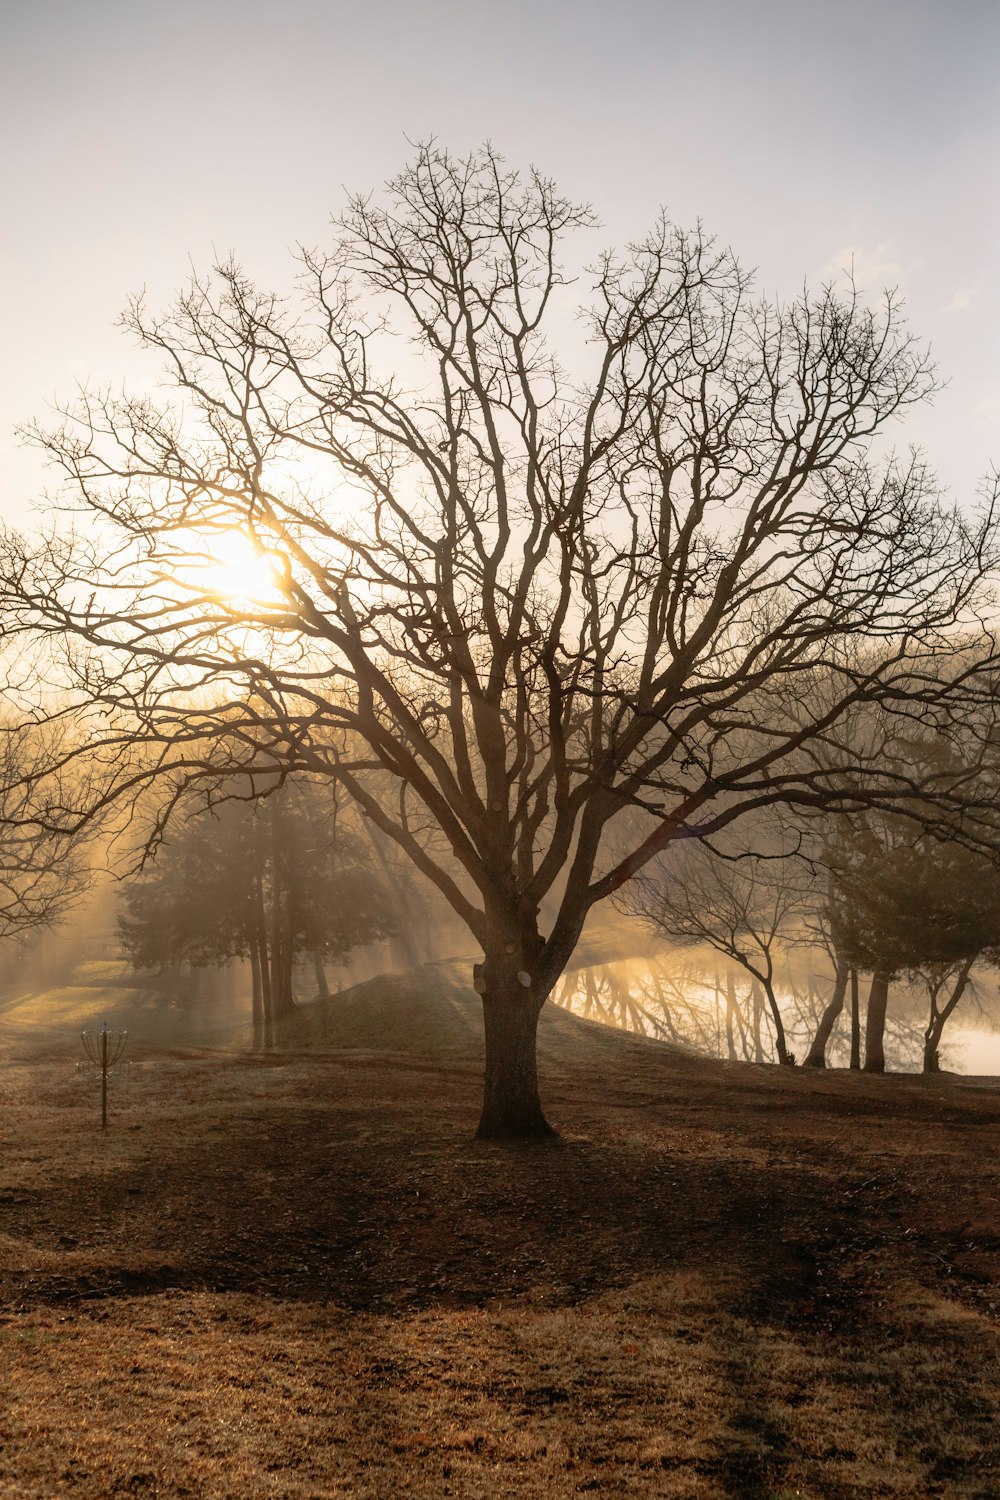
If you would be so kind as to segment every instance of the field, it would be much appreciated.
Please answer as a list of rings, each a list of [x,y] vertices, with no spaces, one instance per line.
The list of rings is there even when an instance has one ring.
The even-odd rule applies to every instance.
[[[397,980],[375,980],[295,1016],[272,1053],[249,1055],[240,1032],[210,1048],[168,1046],[149,1019],[137,1027],[131,1081],[114,1085],[106,1134],[93,1084],[76,1076],[77,1024],[98,992],[83,986],[7,1012],[0,1038],[4,1152],[0,1181],[0,1495],[18,1500],[123,1496],[293,1500],[400,1497],[754,1497],[999,1496],[1000,1091],[995,1080],[852,1077],[714,1063],[553,1012],[543,1017],[540,1062],[546,1108],[562,1134],[552,1145],[502,1146],[475,1142],[482,1045],[475,1001],[458,966],[437,965]],[[115,1025],[140,1001],[126,990],[100,996]]]

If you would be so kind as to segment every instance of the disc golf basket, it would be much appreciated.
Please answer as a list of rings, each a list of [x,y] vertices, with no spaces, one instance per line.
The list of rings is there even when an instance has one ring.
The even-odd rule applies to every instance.
[[[99,1077],[101,1084],[101,1129],[107,1128],[107,1091],[109,1075],[114,1068],[120,1075],[122,1068],[121,1060],[128,1036],[127,1031],[112,1033],[105,1021],[100,1032],[81,1032],[82,1040],[87,1060],[86,1064],[78,1064],[78,1069],[88,1068],[95,1077]]]

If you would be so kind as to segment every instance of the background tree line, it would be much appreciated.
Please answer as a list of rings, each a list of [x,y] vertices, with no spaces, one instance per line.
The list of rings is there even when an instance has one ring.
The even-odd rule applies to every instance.
[[[702,845],[678,849],[674,857],[653,865],[624,895],[618,906],[666,941],[712,949],[747,977],[745,1003],[739,1004],[732,969],[725,972],[726,1055],[760,1061],[772,1053],[778,1062],[824,1067],[831,1038],[849,1000],[850,1066],[877,1073],[885,1070],[885,1030],[891,984],[896,981],[925,995],[921,1066],[926,1073],[938,1070],[945,1025],[971,991],[974,968],[989,969],[1000,961],[1000,872],[993,857],[958,840],[933,835],[894,811],[743,831],[750,839],[715,850]],[[800,1033],[809,1028],[808,1044],[796,1059],[785,1037],[789,1014]],[[804,1015],[788,1005],[805,980],[811,1002]],[[830,973],[826,997],[815,987],[816,959]],[[858,995],[861,976],[869,978],[866,997]]]

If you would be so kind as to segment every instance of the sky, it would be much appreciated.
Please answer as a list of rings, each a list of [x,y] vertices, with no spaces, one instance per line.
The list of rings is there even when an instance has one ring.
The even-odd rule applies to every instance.
[[[366,0],[197,0],[0,0],[0,190],[4,328],[0,378],[0,517],[24,525],[48,480],[37,455],[18,444],[12,430],[82,384],[147,383],[156,372],[114,325],[128,295],[145,287],[153,305],[164,305],[194,267],[233,251],[256,278],[278,291],[291,288],[296,243],[323,244],[347,190],[373,190],[405,164],[414,141],[433,136],[456,153],[490,140],[513,165],[536,165],[601,215],[594,250],[640,236],[662,206],[682,226],[698,218],[757,272],[759,289],[785,299],[853,264],[858,282],[875,297],[886,284],[901,288],[912,327],[932,348],[947,388],[899,436],[924,448],[954,497],[964,503],[1000,451],[1000,9],[998,0],[611,0]]]

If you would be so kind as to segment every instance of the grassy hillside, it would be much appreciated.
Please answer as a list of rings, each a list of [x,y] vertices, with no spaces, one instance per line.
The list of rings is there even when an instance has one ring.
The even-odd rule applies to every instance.
[[[481,1072],[480,1020],[462,968],[439,964],[400,978],[376,980],[295,1015],[267,1055],[249,1055],[236,1021],[201,1047],[185,1041],[152,997],[96,972],[52,996],[18,1000],[0,1018],[3,1165],[0,1169],[0,1494],[14,1500],[131,1495],[297,1500],[325,1497],[679,1497],[996,1497],[1000,1492],[998,1313],[1000,1306],[1000,1091],[964,1080],[848,1077],[714,1063],[551,1011],[542,1019],[540,1065],[546,1109],[563,1134],[551,1145],[505,1146],[474,1141]],[[77,1029],[105,1018],[136,1037],[133,1079],[112,1089],[110,1129],[102,1136],[93,1084],[76,1076]]]

